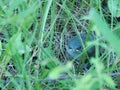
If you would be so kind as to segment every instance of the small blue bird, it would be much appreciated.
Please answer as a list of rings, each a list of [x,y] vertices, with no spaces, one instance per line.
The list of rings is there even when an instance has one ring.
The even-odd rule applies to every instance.
[[[84,48],[83,48],[87,38],[87,35],[88,35],[88,41],[92,41],[95,40],[95,36],[94,36],[94,33],[91,33],[89,36],[86,32],[82,32],[80,33],[80,37],[79,36],[74,36],[72,38],[68,40],[67,45],[66,45],[66,50],[68,54],[70,55],[71,57],[73,57],[73,58],[81,54]],[[87,50],[87,54],[91,56],[91,55],[94,55],[95,49],[94,47],[92,47],[91,48]],[[80,37],[82,37],[80,38]]]

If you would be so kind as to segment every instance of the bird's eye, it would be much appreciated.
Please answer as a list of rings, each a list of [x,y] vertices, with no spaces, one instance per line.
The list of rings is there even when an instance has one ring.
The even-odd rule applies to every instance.
[[[78,47],[76,50],[82,51],[82,47]]]
[[[73,52],[73,48],[69,47],[68,48],[70,52]]]
[[[76,48],[76,52],[79,52],[81,50],[77,49]]]

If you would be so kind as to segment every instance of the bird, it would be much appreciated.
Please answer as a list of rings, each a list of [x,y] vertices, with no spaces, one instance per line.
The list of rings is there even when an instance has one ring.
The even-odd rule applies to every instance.
[[[69,39],[66,46],[66,50],[68,54],[69,55],[73,58],[74,58],[79,55],[83,52],[87,37],[87,36],[88,34],[88,36],[88,41],[92,41],[95,40],[95,36],[94,33],[90,33],[90,34],[89,36],[88,33],[86,32],[82,32],[79,34],[80,36],[77,35],[72,37],[72,38]],[[92,56],[96,53],[94,53],[95,51],[95,47],[92,47],[88,49],[87,52],[88,56]]]

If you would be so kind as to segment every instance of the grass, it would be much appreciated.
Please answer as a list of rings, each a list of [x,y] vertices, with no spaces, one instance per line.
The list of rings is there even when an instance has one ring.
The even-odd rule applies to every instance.
[[[49,90],[47,89],[54,90],[60,90],[58,89],[67,90],[71,89],[74,90],[119,90],[120,88],[120,79],[119,75],[120,70],[119,57],[120,53],[119,46],[120,46],[119,39],[120,39],[119,34],[120,25],[119,27],[119,0],[113,1],[115,0],[109,0],[108,2],[103,0],[58,0],[0,0],[0,89],[3,90]],[[89,34],[92,32],[96,32],[95,41],[87,41],[84,46],[83,54],[82,58],[76,57],[72,59],[68,53],[67,55],[66,49],[67,41],[72,37],[78,35],[79,37],[79,33],[85,31]],[[87,49],[94,45],[95,47],[95,57],[89,57],[86,52]],[[104,52],[100,54],[99,47],[100,46],[104,48]],[[88,67],[85,68],[86,63],[88,63]]]

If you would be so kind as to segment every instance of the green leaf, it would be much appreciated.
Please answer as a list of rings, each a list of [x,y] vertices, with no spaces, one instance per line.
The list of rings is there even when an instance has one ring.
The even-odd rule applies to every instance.
[[[2,53],[2,44],[0,40],[0,57]]]
[[[7,48],[8,51],[10,55],[15,55],[17,53],[21,54],[24,53],[24,49],[23,45],[21,41],[21,32],[19,32],[13,36],[10,40],[6,48]]]
[[[120,46],[119,48],[120,44],[119,39],[112,31],[108,26],[106,22],[105,23],[105,19],[104,21],[100,15],[99,15],[95,9],[91,9],[89,19],[93,22],[96,27],[101,33],[106,41],[108,41],[113,48],[120,57]]]
[[[61,67],[61,65],[53,69],[50,73],[48,77],[51,79],[58,79],[61,75],[63,73],[67,71],[72,68],[72,62],[68,62],[66,65],[62,65]]]
[[[114,28],[113,32],[120,38],[120,22],[118,22]]]
[[[6,8],[5,13],[10,16],[13,14],[13,10],[17,8],[18,8],[19,5],[23,3],[23,0],[11,0],[13,1],[9,2],[8,8]]]
[[[120,15],[120,0],[108,0],[108,7],[111,13],[114,17],[119,17]]]
[[[23,44],[22,40],[21,39],[21,34],[23,33],[19,32],[14,35],[13,36],[8,43],[6,47],[7,48],[6,52],[7,50],[8,55],[13,55],[20,54],[20,55],[26,52],[30,52],[31,50],[29,46]]]
[[[61,66],[55,68],[50,72],[49,77],[51,79],[55,79],[59,78],[61,74],[64,70],[63,66],[59,67]]]
[[[109,87],[110,85],[110,87],[115,89],[115,85],[116,86],[114,82],[111,77],[110,77],[106,75],[104,75],[104,80],[107,84]]]

